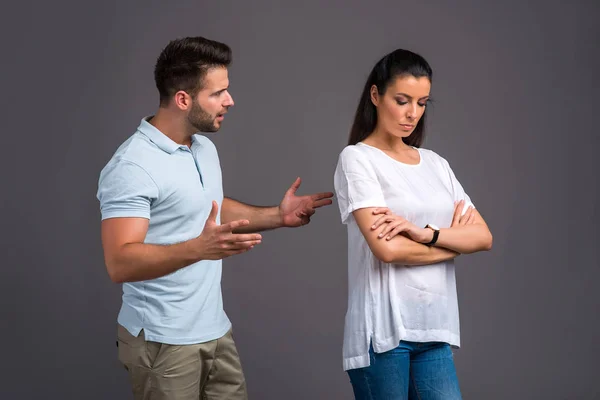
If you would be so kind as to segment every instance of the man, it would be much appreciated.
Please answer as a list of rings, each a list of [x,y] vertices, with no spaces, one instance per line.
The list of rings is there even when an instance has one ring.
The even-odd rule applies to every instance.
[[[231,332],[231,323],[222,308],[221,285],[221,259],[248,251],[261,242],[260,231],[282,227],[297,227],[307,224],[317,208],[331,204],[332,193],[296,196],[301,179],[296,180],[277,207],[254,207],[223,196],[220,164],[216,148],[209,139],[195,133],[218,131],[228,110],[234,103],[228,91],[228,66],[231,60],[231,49],[226,45],[197,36],[171,41],[158,58],[155,69],[155,80],[160,96],[160,107],[154,116],[144,118],[135,133],[121,145],[100,174],[98,194],[102,215],[102,239],[106,266],[111,280],[123,284],[122,306],[118,316],[118,357],[128,371],[135,399],[247,399],[245,379]]]

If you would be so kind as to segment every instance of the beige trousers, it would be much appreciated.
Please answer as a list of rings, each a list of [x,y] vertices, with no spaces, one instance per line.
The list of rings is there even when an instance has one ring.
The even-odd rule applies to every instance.
[[[118,324],[118,358],[128,372],[135,400],[210,400],[247,399],[246,384],[239,356],[233,338],[231,330],[221,338],[205,343],[189,345],[170,345],[149,341],[145,341],[143,331],[135,338],[123,327]]]

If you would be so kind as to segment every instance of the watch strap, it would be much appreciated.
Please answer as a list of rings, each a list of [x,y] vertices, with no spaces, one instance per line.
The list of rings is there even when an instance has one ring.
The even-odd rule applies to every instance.
[[[437,241],[439,236],[439,232],[441,232],[437,229],[432,228],[429,224],[425,227],[433,230],[433,236],[431,241],[427,243],[425,243],[425,245],[430,246],[434,245]]]

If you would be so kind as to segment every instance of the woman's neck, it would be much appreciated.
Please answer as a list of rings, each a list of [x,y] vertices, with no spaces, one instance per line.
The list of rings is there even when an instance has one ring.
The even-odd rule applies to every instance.
[[[382,150],[386,150],[394,152],[401,153],[412,148],[412,147],[406,144],[401,137],[397,137],[390,134],[381,130],[376,128],[364,141],[364,143],[381,149]]]

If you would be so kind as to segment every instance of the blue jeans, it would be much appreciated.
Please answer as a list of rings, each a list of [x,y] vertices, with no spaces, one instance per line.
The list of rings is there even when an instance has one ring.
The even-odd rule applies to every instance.
[[[370,361],[370,367],[348,370],[354,393],[355,399],[360,400],[458,400],[462,399],[450,346],[445,343],[432,342],[428,343],[421,343],[401,341],[397,348],[383,353],[374,353],[372,346],[369,351]]]

